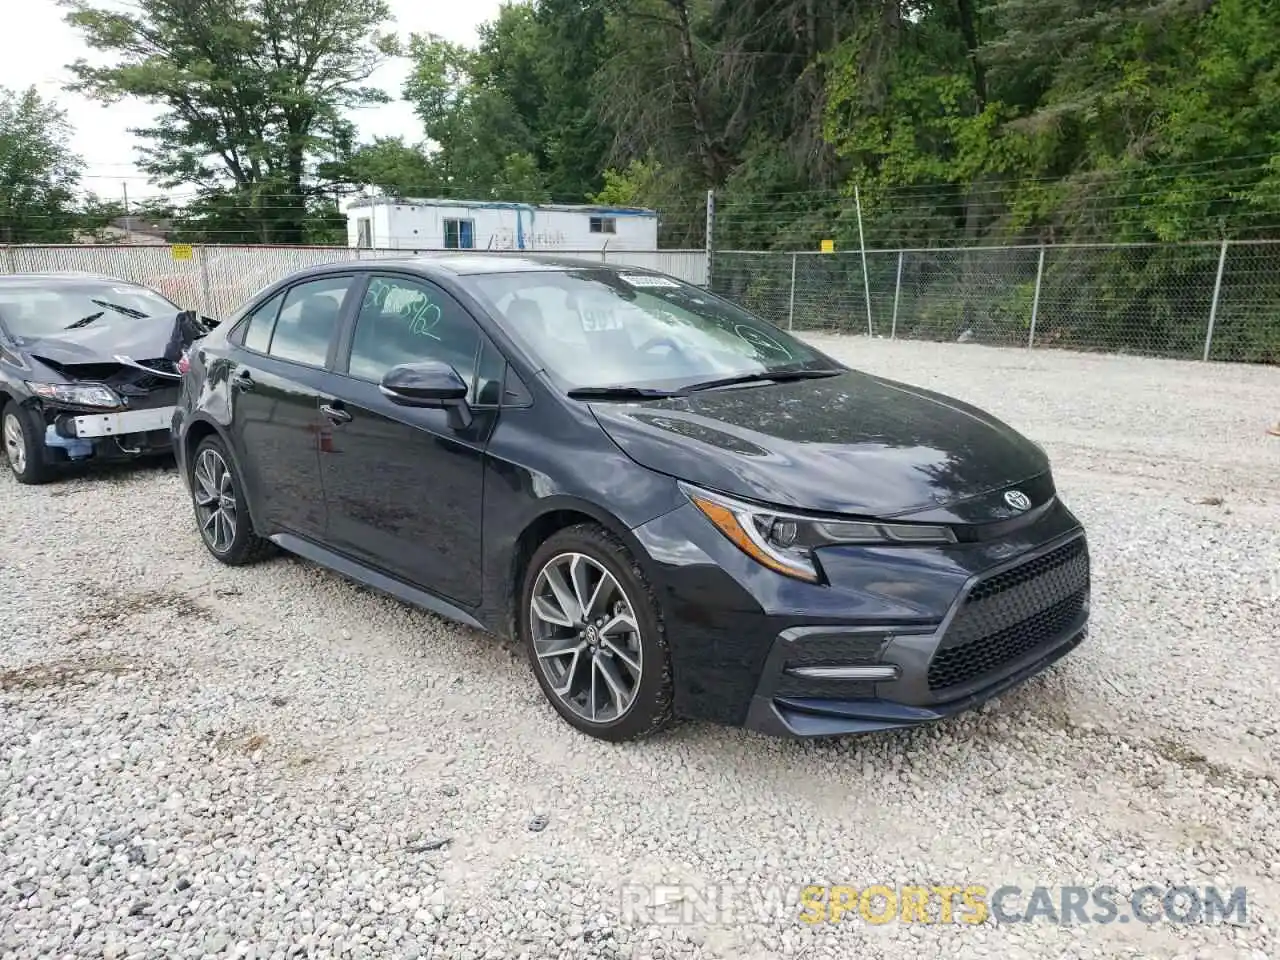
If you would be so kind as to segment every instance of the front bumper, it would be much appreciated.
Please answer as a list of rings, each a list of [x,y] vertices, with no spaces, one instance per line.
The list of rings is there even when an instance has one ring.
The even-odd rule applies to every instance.
[[[173,405],[148,409],[109,413],[72,415],[66,418],[66,430],[79,439],[114,437],[159,431],[169,432],[174,409]]]
[[[45,424],[44,447],[54,462],[73,463],[91,461],[126,460],[141,456],[164,454],[171,450],[170,424],[173,406],[159,406],[112,412],[97,412],[80,408],[62,408],[45,403],[43,407],[43,419]]]
[[[809,736],[867,732],[935,721],[972,708],[1041,671],[1084,640],[1089,612],[1090,574],[1087,543],[1081,531],[1056,540],[969,579],[936,629],[820,628],[786,631],[775,640],[748,714],[746,726],[778,735]],[[832,678],[830,670],[856,674],[876,669],[894,672],[888,679]],[[815,667],[810,664],[824,662],[841,666]],[[828,676],[811,675],[826,668]]]
[[[885,699],[836,700],[821,698],[771,698],[766,695],[754,697],[744,726],[769,735],[801,738],[858,734],[915,726],[940,721],[975,708],[1041,672],[1073,650],[1087,638],[1087,628],[1082,627],[1079,631],[1034,657],[1012,672],[1001,675],[990,685],[961,698],[928,706],[913,706]]]
[[[851,549],[829,559],[832,586],[809,586],[765,571],[717,534],[702,536],[696,519],[680,511],[638,530],[660,588],[674,668],[677,714],[743,726],[774,735],[805,737],[853,734],[930,723],[972,708],[1042,671],[1085,640],[1089,613],[1090,567],[1087,540],[1076,519],[1057,503],[1028,525],[994,541],[934,549]]]

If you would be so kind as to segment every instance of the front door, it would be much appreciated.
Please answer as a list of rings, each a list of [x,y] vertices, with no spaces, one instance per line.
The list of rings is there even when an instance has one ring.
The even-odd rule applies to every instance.
[[[232,397],[234,451],[244,477],[246,492],[253,498],[254,514],[264,533],[284,530],[318,540],[323,538],[327,521],[320,475],[319,444],[322,433],[321,390],[329,376],[325,368],[334,350],[344,299],[353,282],[352,275],[320,278],[297,284],[263,304],[251,316],[239,340],[229,386]]]
[[[496,356],[468,312],[441,288],[417,278],[389,275],[371,277],[355,321],[347,363],[340,358],[325,403],[329,409],[328,440],[321,448],[320,461],[328,515],[327,541],[336,549],[407,582],[463,605],[474,606],[481,601],[483,462],[485,445],[496,419],[496,407],[475,402],[489,392],[476,376],[483,342],[489,358]],[[378,385],[385,371],[396,365],[429,359],[447,361],[472,388],[473,420],[467,428],[452,426],[448,410],[398,407],[382,394]]]

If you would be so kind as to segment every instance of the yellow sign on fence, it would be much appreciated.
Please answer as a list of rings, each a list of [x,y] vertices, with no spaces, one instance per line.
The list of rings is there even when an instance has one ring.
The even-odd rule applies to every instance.
[[[171,255],[173,260],[189,260],[193,259],[193,249],[191,244],[176,244],[171,246]]]
[[[820,241],[820,251],[823,253],[834,253],[834,241],[830,239],[825,239]]]

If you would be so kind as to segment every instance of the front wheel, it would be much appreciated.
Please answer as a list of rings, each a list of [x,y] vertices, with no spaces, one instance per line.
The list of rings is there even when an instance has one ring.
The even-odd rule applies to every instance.
[[[539,547],[531,560],[521,590],[520,634],[542,690],[557,712],[578,730],[601,740],[618,741],[641,739],[661,731],[672,719],[673,687],[669,650],[658,605],[633,556],[617,538],[597,525],[583,524],[557,532]]]
[[[16,480],[21,484],[34,485],[46,483],[52,476],[51,468],[44,455],[44,438],[39,418],[11,400],[0,415],[0,434],[9,466]]]

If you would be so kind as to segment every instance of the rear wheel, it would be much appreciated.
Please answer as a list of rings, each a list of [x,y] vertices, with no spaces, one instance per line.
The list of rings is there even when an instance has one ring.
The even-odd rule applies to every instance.
[[[672,719],[673,687],[670,658],[659,607],[633,556],[616,537],[596,525],[582,524],[558,532],[541,545],[530,561],[521,592],[520,633],[541,688],[557,712],[575,728],[596,738],[612,741],[634,740],[654,735]]]
[[[13,401],[9,401],[0,415],[0,434],[3,438],[4,449],[11,471],[19,483],[30,485],[42,484],[51,479],[52,470],[45,458],[43,436],[37,418]]]
[[[222,563],[235,566],[254,562],[270,552],[270,542],[258,536],[253,529],[242,487],[231,456],[220,438],[211,435],[200,442],[192,459],[191,488],[195,516],[202,540],[211,554]]]

